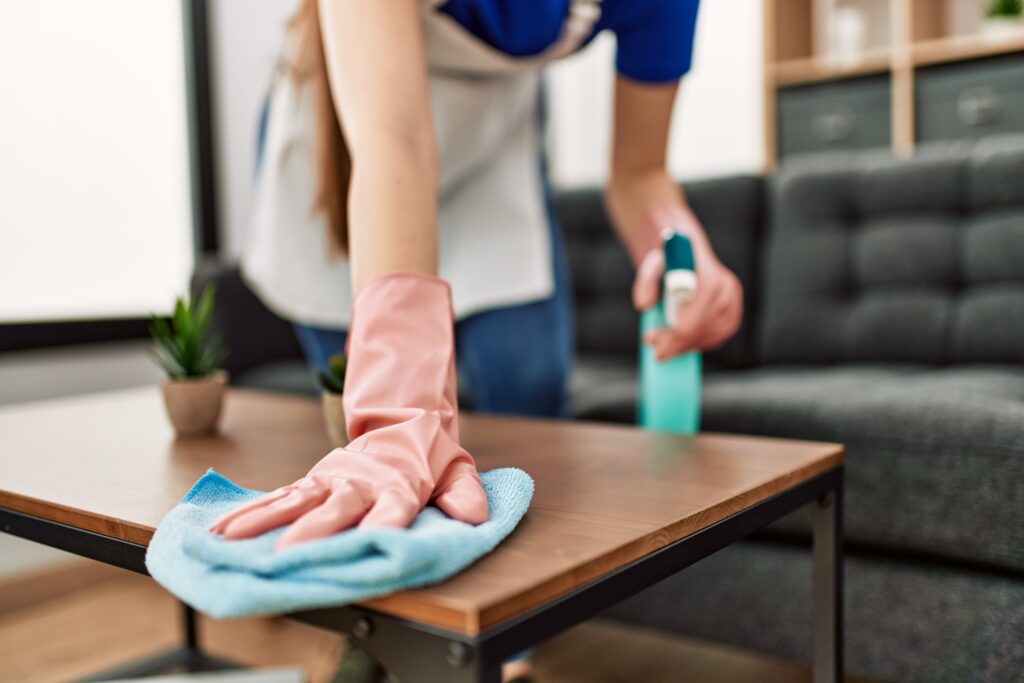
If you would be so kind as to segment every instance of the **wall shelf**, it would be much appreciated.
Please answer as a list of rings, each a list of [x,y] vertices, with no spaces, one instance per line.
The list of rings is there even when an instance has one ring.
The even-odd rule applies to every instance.
[[[838,64],[828,58],[814,57],[787,60],[773,64],[774,82],[779,86],[796,85],[886,72],[890,69],[891,57],[888,50],[881,50],[873,53],[867,53],[855,64]]]
[[[912,45],[911,52],[913,63],[918,66],[1007,54],[1024,50],[1024,31],[1020,35],[998,40],[980,36],[954,36],[917,42]]]
[[[884,77],[886,81],[877,81],[890,94],[880,110],[887,115],[890,145],[895,152],[908,153],[914,149],[916,136],[915,125],[918,117],[915,84],[922,67],[1024,52],[1024,32],[997,38],[984,35],[981,29],[981,7],[977,0],[764,0],[764,115],[766,168],[773,168],[781,151],[777,149],[782,122],[778,121],[780,97],[792,99],[794,86],[814,86],[864,77]],[[865,45],[859,59],[852,63],[839,62],[829,54],[830,30],[837,12],[855,7],[864,24]],[[822,93],[821,118],[827,120],[817,130],[835,138],[851,127],[841,120],[849,117],[850,101],[829,103],[830,95]],[[847,144],[856,145],[852,137]]]

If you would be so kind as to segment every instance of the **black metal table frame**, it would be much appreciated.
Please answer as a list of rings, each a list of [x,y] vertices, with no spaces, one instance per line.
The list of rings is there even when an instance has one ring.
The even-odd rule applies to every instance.
[[[843,672],[843,588],[842,537],[843,468],[838,466],[625,565],[536,608],[473,637],[382,614],[357,606],[329,608],[289,614],[292,618],[351,637],[358,646],[377,659],[401,683],[499,683],[502,662],[691,565],[801,507],[808,509],[812,529],[813,675],[814,683],[838,683]],[[0,507],[0,530],[5,532],[146,575],[144,546]],[[184,605],[185,644],[179,649],[92,679],[98,680],[141,675],[177,665],[192,671],[231,667],[230,663],[207,655],[199,648],[194,611]]]

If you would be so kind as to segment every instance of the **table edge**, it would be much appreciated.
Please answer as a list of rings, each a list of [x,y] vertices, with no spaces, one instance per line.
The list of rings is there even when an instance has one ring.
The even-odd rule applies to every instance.
[[[658,531],[613,548],[574,571],[572,582],[567,582],[564,574],[530,588],[516,595],[503,597],[500,601],[483,606],[477,611],[467,610],[455,605],[434,601],[427,602],[412,592],[402,592],[359,603],[363,607],[381,612],[392,617],[415,620],[428,625],[455,631],[467,636],[476,636],[537,607],[544,602],[557,598],[590,581],[596,580],[621,566],[637,560],[719,521],[763,503],[777,495],[843,466],[846,448],[839,444],[827,444],[837,449],[830,454],[781,478],[771,480],[750,488],[728,501],[723,501],[674,522]],[[737,499],[755,499],[728,511],[713,522],[687,529],[695,518],[715,514]],[[530,595],[528,604],[508,609],[509,602]],[[664,536],[664,541],[655,547],[647,544],[655,536]],[[762,497],[758,492],[767,488],[773,489]]]
[[[609,550],[572,573],[573,581],[567,581],[564,574],[532,587],[514,596],[505,596],[476,610],[468,610],[460,605],[434,600],[428,602],[408,591],[360,602],[355,605],[396,617],[415,620],[426,625],[450,630],[469,636],[475,636],[570,591],[586,582],[595,580],[624,564],[635,561],[708,525],[702,524],[692,529],[693,521],[726,508],[731,508],[718,521],[761,503],[774,495],[843,465],[846,447],[838,443],[719,432],[701,432],[700,435],[795,441],[805,445],[821,447],[826,454],[805,466],[746,490],[734,497],[676,521],[657,531]],[[148,547],[156,528],[137,525],[121,519],[0,489],[0,507],[129,543]],[[509,603],[530,595],[525,606],[508,607]],[[647,545],[654,536],[664,537],[664,542],[657,546]],[[733,509],[730,504],[751,498],[756,499]],[[501,418],[514,420],[522,418],[484,415],[484,419]],[[766,488],[773,489],[762,497],[757,492]],[[619,426],[629,430],[628,425],[605,424],[611,427]],[[267,393],[256,390],[244,390],[254,394]]]

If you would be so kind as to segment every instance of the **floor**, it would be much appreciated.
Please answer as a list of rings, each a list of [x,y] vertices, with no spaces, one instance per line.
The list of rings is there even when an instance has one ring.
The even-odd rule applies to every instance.
[[[176,642],[177,603],[149,578],[88,562],[73,573],[52,574],[39,580],[0,582],[0,681],[31,683],[59,683],[73,680],[172,647]],[[595,620],[561,635],[537,649],[538,683],[612,683],[698,681],[733,683],[765,681],[784,683],[811,680],[804,666],[705,643],[681,639],[652,631]],[[202,642],[210,652],[254,667],[301,666],[312,683],[329,682],[344,643],[335,635],[280,618],[215,621],[203,618],[200,625]]]

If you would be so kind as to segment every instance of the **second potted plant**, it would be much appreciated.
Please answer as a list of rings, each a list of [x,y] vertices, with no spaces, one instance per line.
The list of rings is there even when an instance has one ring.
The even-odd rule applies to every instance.
[[[1024,29],[1024,2],[1020,0],[990,0],[982,27],[983,36],[993,40],[1000,40],[1019,36]]]
[[[216,431],[221,412],[227,374],[220,366],[226,356],[226,350],[219,336],[209,334],[215,293],[213,287],[206,287],[196,302],[178,296],[169,320],[156,316],[151,316],[149,331],[156,343],[155,355],[158,363],[167,374],[167,378],[161,385],[167,414],[178,435],[184,437],[203,435]]]
[[[347,359],[343,353],[338,353],[331,356],[328,360],[327,370],[318,372],[318,379],[322,389],[322,409],[328,435],[334,447],[341,447],[348,444],[348,440],[343,405],[343,395],[344,383],[347,366]]]

